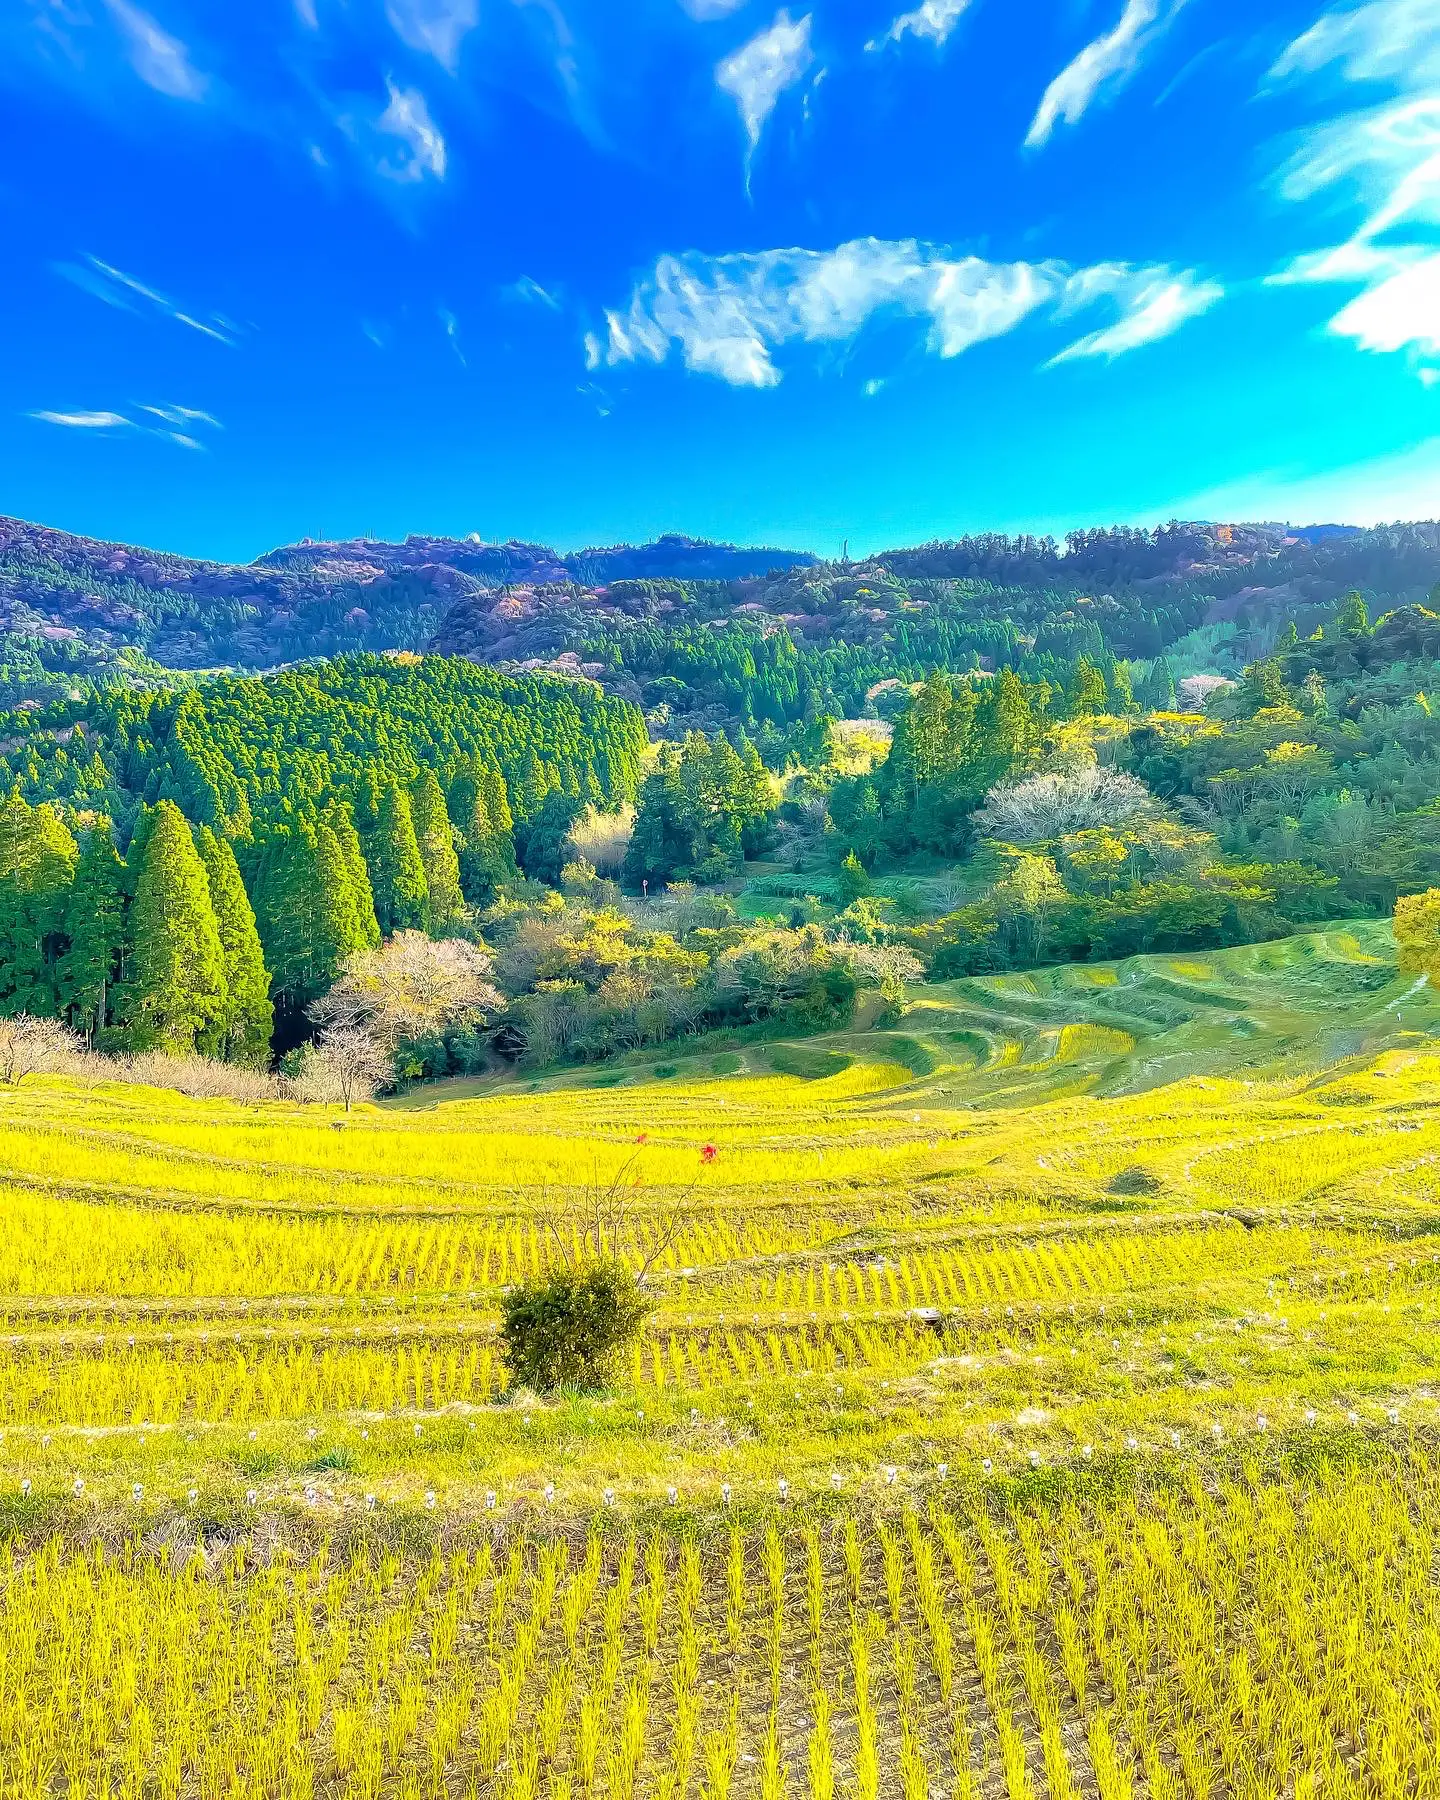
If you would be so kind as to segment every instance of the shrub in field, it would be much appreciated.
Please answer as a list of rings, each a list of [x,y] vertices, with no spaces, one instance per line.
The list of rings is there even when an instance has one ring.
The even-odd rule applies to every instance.
[[[512,1385],[546,1393],[564,1387],[588,1389],[604,1386],[616,1368],[619,1354],[636,1336],[651,1307],[636,1278],[620,1261],[609,1260],[559,1269],[512,1289],[502,1300],[501,1338]]]

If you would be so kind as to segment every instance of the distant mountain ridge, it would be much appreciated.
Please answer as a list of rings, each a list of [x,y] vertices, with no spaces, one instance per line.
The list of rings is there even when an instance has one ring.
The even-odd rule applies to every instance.
[[[0,518],[0,663],[77,674],[105,673],[129,650],[177,671],[227,665],[256,668],[349,650],[422,648],[456,598],[515,583],[544,586],[638,578],[729,580],[800,568],[817,560],[807,552],[721,545],[679,536],[664,536],[651,545],[596,548],[566,555],[541,545],[413,536],[396,545],[371,539],[303,543],[276,549],[243,566],[98,540],[13,518]]]
[[[1150,659],[1197,627],[1237,627],[1243,648],[1265,650],[1280,609],[1303,625],[1350,587],[1362,589],[1375,612],[1427,599],[1440,574],[1440,525],[1406,524],[1376,528],[1175,522],[1151,531],[1121,527],[1072,532],[1065,540],[987,533],[827,563],[805,551],[716,544],[672,533],[645,545],[596,547],[563,554],[546,545],[413,535],[398,543],[364,538],[283,545],[244,565],[189,558],[0,517],[0,705],[64,696],[77,679],[112,676],[170,682],[171,673],[226,666],[254,670],[352,650],[436,650],[490,662],[563,667],[633,686],[647,677],[686,685],[689,670],[715,663],[715,633],[743,633],[724,650],[742,684],[755,641],[786,638],[802,653],[824,651],[832,663],[864,653],[833,698],[838,702],[862,681],[1011,654],[1017,644],[1101,640],[1116,655]]]
[[[641,546],[623,545],[561,553],[548,546],[516,540],[490,544],[474,534],[462,539],[411,534],[398,544],[382,540],[306,541],[263,553],[251,567],[301,572],[319,566],[378,567],[390,573],[433,566],[447,566],[488,585],[571,582],[598,587],[620,579],[733,580],[814,565],[820,560],[811,553],[775,548],[746,548],[669,533]]]

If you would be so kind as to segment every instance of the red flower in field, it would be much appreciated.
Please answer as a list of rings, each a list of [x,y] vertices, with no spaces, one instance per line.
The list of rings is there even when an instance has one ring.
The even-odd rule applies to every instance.
[[[641,1131],[635,1140],[638,1145],[645,1145],[648,1141],[648,1133]]]
[[[718,1155],[717,1147],[713,1144],[707,1143],[701,1148],[700,1155],[702,1163],[712,1163]]]

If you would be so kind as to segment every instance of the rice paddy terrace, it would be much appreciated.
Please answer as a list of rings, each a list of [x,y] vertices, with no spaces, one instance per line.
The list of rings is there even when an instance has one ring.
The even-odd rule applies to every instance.
[[[1387,928],[1363,924],[1248,949],[918,988],[893,1024],[794,1043],[712,1047],[526,1084],[440,1088],[351,1115],[37,1078],[3,1098],[0,1149],[0,1795],[568,1800],[937,1800],[941,1796],[1386,1796],[1440,1792],[1440,1421],[1434,1396],[1440,1345],[1440,1003],[1396,965]],[[546,1260],[544,1222],[618,1178],[634,1196],[637,1249],[688,1194],[684,1228],[654,1270],[655,1315],[616,1392],[551,1401],[507,1395],[495,1337],[498,1291]]]

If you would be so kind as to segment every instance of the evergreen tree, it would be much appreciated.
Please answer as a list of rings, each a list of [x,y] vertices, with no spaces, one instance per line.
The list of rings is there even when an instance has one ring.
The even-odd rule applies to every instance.
[[[130,920],[132,944],[125,1007],[133,1044],[180,1054],[195,1050],[198,1039],[210,1035],[226,1004],[224,955],[206,873],[187,822],[173,802],[163,799],[157,804],[141,857]]]
[[[1081,655],[1075,663],[1070,686],[1070,703],[1072,712],[1076,717],[1103,714],[1107,705],[1107,692],[1103,670],[1088,657]]]
[[[454,832],[438,780],[433,769],[424,769],[412,789],[413,826],[424,873],[426,892],[423,920],[425,930],[432,935],[440,935],[458,919],[464,909]]]
[[[343,860],[354,904],[355,924],[354,928],[363,948],[377,948],[381,940],[369,870],[365,860],[360,837],[350,807],[338,801],[325,812],[324,821],[333,832]]]
[[[92,826],[79,857],[66,908],[64,930],[68,942],[58,968],[59,1003],[90,1042],[109,1024],[112,994],[119,979],[125,931],[124,867],[115,850],[108,820],[101,820]]]
[[[623,882],[633,891],[640,891],[647,881],[654,886],[663,885],[677,869],[687,866],[691,847],[690,836],[684,825],[685,799],[680,781],[678,757],[670,744],[662,744],[653,769],[641,786],[635,822],[623,867]]]
[[[381,932],[386,935],[401,929],[420,927],[427,897],[425,871],[417,840],[409,797],[393,778],[382,788],[374,828],[365,846],[367,864],[370,871],[376,915]]]
[[[16,789],[0,808],[0,1014],[52,1015],[58,1008],[57,965],[62,950],[65,913],[79,851],[73,837],[51,805],[30,806]]]
[[[1167,657],[1158,657],[1137,691],[1137,697],[1142,704],[1151,711],[1172,712],[1177,709],[1178,699],[1172,667]]]
[[[203,825],[197,832],[198,851],[204,864],[223,954],[226,994],[224,1007],[211,1028],[204,1045],[230,1061],[263,1068],[268,1060],[273,1021],[270,982],[254,914],[230,843]]]
[[[306,1006],[333,983],[345,959],[356,950],[371,946],[359,893],[347,868],[345,856],[335,831],[326,823],[303,819],[276,835],[267,847],[257,886],[257,911],[266,961],[270,969],[273,995],[284,1015],[287,1033]]]

